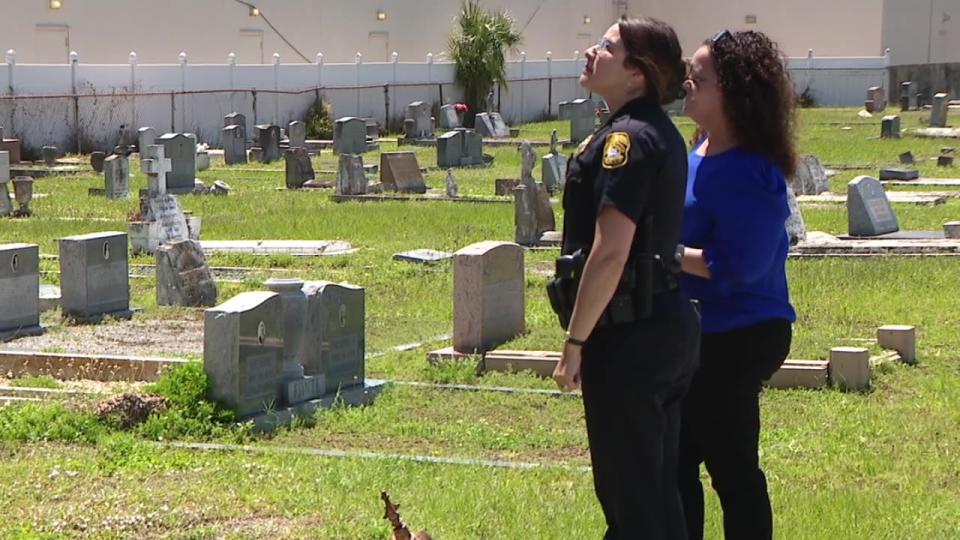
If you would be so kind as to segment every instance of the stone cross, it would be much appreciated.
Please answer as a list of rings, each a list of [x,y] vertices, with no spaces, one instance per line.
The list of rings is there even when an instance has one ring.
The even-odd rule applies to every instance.
[[[171,160],[164,157],[164,147],[161,145],[151,145],[146,148],[146,151],[141,154],[145,157],[141,160],[141,170],[147,175],[148,183],[148,194],[152,197],[166,194],[166,176],[172,169]]]

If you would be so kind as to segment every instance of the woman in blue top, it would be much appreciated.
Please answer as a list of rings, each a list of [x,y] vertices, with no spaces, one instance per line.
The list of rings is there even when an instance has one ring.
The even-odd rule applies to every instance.
[[[703,538],[704,501],[698,466],[704,462],[723,508],[725,537],[738,540],[772,538],[772,514],[765,477],[759,465],[758,446],[760,425],[759,402],[760,385],[778,369],[788,354],[796,315],[789,301],[785,266],[789,242],[784,223],[789,214],[786,177],[795,173],[794,124],[794,92],[779,48],[764,34],[752,31],[733,33],[723,30],[697,50],[692,59],[685,106],[686,112],[699,126],[696,144],[688,159],[688,177],[683,229],[682,285],[690,296],[699,300],[702,312],[701,362],[683,406],[678,477],[690,538]]]

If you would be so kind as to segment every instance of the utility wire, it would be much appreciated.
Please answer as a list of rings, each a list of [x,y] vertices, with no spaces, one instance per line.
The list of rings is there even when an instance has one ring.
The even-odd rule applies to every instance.
[[[307,63],[311,63],[311,61],[288,40],[270,21],[263,12],[253,4],[243,0],[234,0],[235,2],[243,5],[251,9],[257,9],[258,15],[273,31],[279,38]]]
[[[521,34],[534,19],[545,2],[545,0],[540,0],[533,12],[527,20],[519,31]]]

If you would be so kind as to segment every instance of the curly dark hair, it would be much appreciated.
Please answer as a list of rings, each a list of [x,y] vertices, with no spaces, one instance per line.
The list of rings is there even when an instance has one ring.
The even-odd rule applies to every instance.
[[[705,42],[709,49],[718,75],[726,116],[731,124],[739,145],[744,150],[764,156],[780,168],[784,175],[791,177],[796,173],[797,157],[794,144],[795,124],[794,112],[796,100],[793,84],[782,53],[775,42],[763,33],[755,31],[739,31],[735,32],[722,32],[712,39]]]
[[[680,94],[682,84],[686,74],[686,65],[683,60],[681,47],[674,29],[663,21],[650,17],[630,17],[623,15],[618,22],[620,37],[628,55],[624,62],[626,66],[637,68],[643,72],[647,80],[647,97],[663,106],[676,100]]]

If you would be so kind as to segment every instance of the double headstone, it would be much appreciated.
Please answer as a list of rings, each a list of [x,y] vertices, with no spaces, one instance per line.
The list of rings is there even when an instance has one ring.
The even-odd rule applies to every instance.
[[[267,124],[257,125],[257,140],[262,152],[260,161],[264,163],[270,163],[279,159],[280,155],[279,140],[280,142],[280,129],[277,125]]]
[[[433,137],[433,129],[431,115],[431,104],[421,101],[410,102],[406,109],[404,124],[405,137],[409,139],[420,139]]]
[[[343,117],[335,121],[333,147],[335,153],[344,154],[362,154],[367,150],[366,133],[366,127],[364,119],[353,117]]]
[[[157,144],[164,146],[164,156],[171,161],[171,171],[166,177],[166,191],[173,193],[191,193],[194,189],[197,169],[196,156],[196,139],[193,134],[175,133],[167,133],[157,139]]]
[[[881,138],[901,138],[900,117],[895,115],[891,115],[882,117],[881,128]]]
[[[130,317],[129,302],[130,298],[128,273],[127,234],[120,232],[99,232],[59,239],[60,286],[62,291],[61,305],[64,315],[81,320],[97,319],[104,315]]]
[[[380,179],[383,189],[411,193],[426,193],[426,186],[414,152],[381,152],[380,157]]]
[[[482,149],[482,139],[476,131],[463,128],[459,128],[444,134],[437,138],[437,163],[439,167],[444,169],[454,167],[482,165],[484,163]]]
[[[35,244],[15,243],[13,244],[0,244],[0,308],[0,342],[18,336],[36,335],[43,332],[40,322],[39,287],[39,247]],[[4,194],[0,189],[0,197]]]
[[[103,161],[103,168],[105,192],[106,197],[113,200],[130,198],[130,188],[129,181],[130,175],[128,158],[122,155],[112,154]]]
[[[949,96],[947,93],[938,93],[933,96],[933,102],[930,121],[930,127],[947,127],[948,106]]]
[[[215,305],[218,291],[200,244],[192,240],[180,240],[159,246],[156,253],[156,294],[157,304],[161,306],[169,305],[195,307]]]
[[[867,176],[859,176],[848,184],[847,202],[848,220],[848,231],[851,236],[874,236],[899,231],[899,225],[882,185],[878,180]]]
[[[440,110],[439,127],[442,129],[449,130],[461,127],[459,116],[454,106],[452,105],[449,104],[441,106]]]
[[[247,163],[246,144],[244,136],[244,131],[240,125],[230,125],[222,129],[222,140],[224,151],[224,160],[227,165],[243,164]]]
[[[260,413],[279,405],[282,380],[282,368],[284,347],[283,332],[283,308],[280,294],[264,291],[251,291],[242,293],[215,307],[206,310],[204,316],[204,370],[209,380],[211,397],[232,410],[241,417]]]
[[[302,187],[305,182],[315,179],[315,173],[309,155],[304,147],[301,146],[288,149],[284,152],[285,164],[285,182],[287,189],[298,189]]]
[[[505,242],[485,241],[468,246],[455,253],[453,264],[454,294],[454,318],[453,347],[455,351],[472,354],[486,352],[524,332],[525,328],[525,296],[524,251],[519,245]]]
[[[581,142],[594,132],[596,124],[596,105],[592,100],[581,98],[576,100],[560,102],[559,107],[559,116],[561,120],[570,120],[570,142],[576,144]]]
[[[804,155],[799,160],[796,173],[790,182],[792,190],[799,195],[816,195],[829,190],[829,180],[822,165],[816,156],[810,155]]]
[[[305,147],[306,141],[306,124],[301,121],[293,121],[288,124],[287,133],[288,142],[290,148]]]
[[[307,306],[302,363],[305,375],[324,379],[326,393],[334,393],[350,387],[363,384],[365,379],[365,293],[363,288],[344,283],[339,284],[323,281],[307,281],[302,287],[307,299]]]
[[[338,169],[336,181],[336,194],[341,195],[354,195],[365,194],[367,191],[367,179],[363,168],[362,155],[342,154],[339,157]]]

